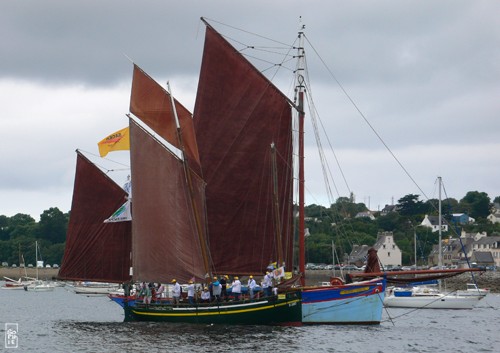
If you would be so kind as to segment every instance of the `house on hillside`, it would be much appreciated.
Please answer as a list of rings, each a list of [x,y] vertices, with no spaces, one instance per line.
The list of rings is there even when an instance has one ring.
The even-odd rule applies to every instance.
[[[388,268],[392,267],[401,266],[402,262],[402,253],[400,249],[394,241],[394,237],[392,232],[379,232],[377,236],[377,241],[373,247],[377,250],[377,254],[381,263],[384,268]]]
[[[397,205],[385,205],[385,207],[381,210],[380,214],[382,215],[386,215],[392,212],[397,212]]]
[[[371,220],[375,220],[375,218],[371,211],[363,211],[365,212],[360,212],[355,215],[355,218],[369,218]]]
[[[472,256],[471,259],[471,264],[475,264],[479,267],[490,267],[495,265],[495,261],[494,260],[491,252],[475,251],[474,251]]]
[[[468,267],[466,263],[466,254],[470,260],[470,254],[472,254],[472,247],[475,240],[473,236],[468,236],[459,239],[457,238],[453,238],[443,239],[441,251],[442,257],[442,265],[447,267],[452,266],[457,266],[460,268],[464,268]],[[439,248],[437,244],[432,246],[433,247],[428,257],[428,262],[429,266],[435,266],[439,264]]]
[[[469,215],[465,213],[453,213],[452,216],[451,222],[456,225],[460,225],[473,224],[475,221],[475,219],[471,217],[467,216]]]
[[[425,215],[424,219],[421,223],[421,226],[427,227],[432,229],[432,232],[436,232],[439,231],[439,216],[433,216]],[[448,231],[448,226],[444,218],[442,216],[441,218],[441,229],[444,233]]]
[[[499,223],[500,223],[500,204],[498,203],[494,203],[491,214],[490,213],[487,217],[488,221],[492,223],[492,224]]]
[[[493,261],[493,265],[500,267],[500,236],[485,236],[487,237],[482,237],[473,243],[472,250],[472,254],[471,258],[480,253],[487,253],[491,254],[491,257]],[[480,258],[484,261],[487,261],[486,255],[479,255],[484,257]],[[475,261],[478,265],[479,265],[479,262]],[[484,266],[489,266],[488,264]]]
[[[349,264],[353,264],[359,267],[363,266],[366,263],[368,251],[370,247],[367,245],[358,245],[354,244],[352,249],[351,252],[345,262]]]

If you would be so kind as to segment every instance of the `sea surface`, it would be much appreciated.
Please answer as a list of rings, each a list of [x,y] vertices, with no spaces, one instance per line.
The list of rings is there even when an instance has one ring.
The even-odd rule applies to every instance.
[[[500,352],[500,295],[489,293],[474,310],[442,310],[386,309],[382,324],[374,326],[313,326],[291,327],[196,325],[160,323],[123,323],[123,309],[106,297],[84,296],[75,294],[61,286],[52,292],[28,292],[16,290],[0,290],[0,333],[1,339],[0,352],[196,352],[392,352]],[[17,348],[5,348],[6,324],[17,324]]]

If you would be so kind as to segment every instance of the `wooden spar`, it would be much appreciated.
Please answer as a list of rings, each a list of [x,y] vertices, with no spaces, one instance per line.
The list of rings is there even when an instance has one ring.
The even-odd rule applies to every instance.
[[[378,272],[368,273],[360,272],[350,273],[349,275],[354,278],[365,277],[376,277],[396,275],[401,276],[407,275],[430,274],[451,274],[456,273],[457,275],[462,273],[469,272],[473,272],[484,271],[478,268],[470,268],[466,269],[454,269],[432,270],[421,270],[399,271],[392,271]],[[425,278],[424,276],[420,279]]]
[[[305,116],[304,109],[304,98],[305,84],[303,75],[304,67],[304,49],[303,44],[304,38],[303,31],[306,26],[302,25],[298,34],[299,39],[298,54],[297,80],[298,100],[298,117],[299,129],[298,134],[299,146],[298,150],[299,168],[299,220],[298,224],[299,244],[299,270],[302,275],[301,278],[301,285],[305,287],[305,218],[304,175],[304,120]]]
[[[281,229],[280,215],[279,210],[278,187],[277,165],[276,162],[276,146],[272,142],[271,147],[272,170],[273,186],[274,210],[275,216],[275,222],[276,242],[278,259],[277,260],[277,268],[282,267],[283,263],[282,234]]]
[[[169,82],[167,82],[167,86],[168,92],[170,96],[171,104],[175,120],[178,140],[182,155],[182,159],[185,175],[187,180],[188,186],[189,195],[193,212],[195,219],[196,227],[201,249],[205,272],[211,279],[212,275],[209,263],[206,239],[205,239],[203,235],[203,231],[200,219],[199,211],[197,207],[193,196],[193,192],[192,179],[190,169],[188,165],[188,161],[186,157],[184,145],[182,137],[182,132],[180,126],[173,96],[171,92]]]

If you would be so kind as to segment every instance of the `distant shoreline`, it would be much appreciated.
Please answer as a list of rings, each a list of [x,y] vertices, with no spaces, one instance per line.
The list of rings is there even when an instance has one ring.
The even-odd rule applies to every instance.
[[[36,268],[26,268],[26,273],[24,268],[12,268],[0,267],[0,280],[4,280],[4,276],[13,279],[18,279],[25,276],[36,278]],[[38,268],[38,279],[54,279],[58,276],[59,269],[47,268]]]
[[[494,293],[500,293],[500,271],[488,271],[481,273],[473,273],[477,283],[480,288],[487,288]],[[451,291],[465,289],[467,283],[473,283],[469,273],[463,273],[463,274],[450,278],[446,279],[446,290]],[[329,281],[330,276],[332,276],[332,271],[328,270],[306,270],[306,285],[315,285],[325,281]],[[24,268],[8,268],[2,267],[0,270],[0,280],[3,280],[5,276],[16,280],[25,275]],[[41,279],[56,279],[59,271],[59,269],[46,268],[38,268],[38,277]],[[27,277],[36,277],[36,268],[26,268]]]

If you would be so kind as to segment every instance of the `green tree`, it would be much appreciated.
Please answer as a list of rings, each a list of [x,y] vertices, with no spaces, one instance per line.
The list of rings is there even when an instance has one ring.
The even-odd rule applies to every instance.
[[[9,229],[9,219],[8,217],[4,215],[0,215],[0,240],[7,240],[10,238]]]
[[[334,204],[331,205],[330,208],[333,220],[336,222],[344,219],[353,218],[356,214],[360,212],[364,212],[368,210],[365,204],[361,203],[357,204],[352,202],[352,198],[344,197],[339,197]]]
[[[34,237],[35,230],[37,225],[36,221],[29,215],[19,213],[9,218],[9,238],[12,239],[17,238],[23,236]]]
[[[409,194],[398,200],[398,210],[400,215],[405,216],[412,216],[421,214],[426,212],[428,208],[423,202],[419,200],[419,195]]]
[[[464,198],[460,199],[460,207],[462,210],[462,212],[465,212],[472,217],[478,219],[485,219],[490,213],[490,199],[487,194],[483,192],[473,191],[469,191]]]
[[[56,207],[57,208],[50,208],[49,210],[45,210],[40,217],[40,221],[38,225],[36,234],[37,238],[48,240],[52,243],[62,243],[65,241],[68,221],[68,217]]]

